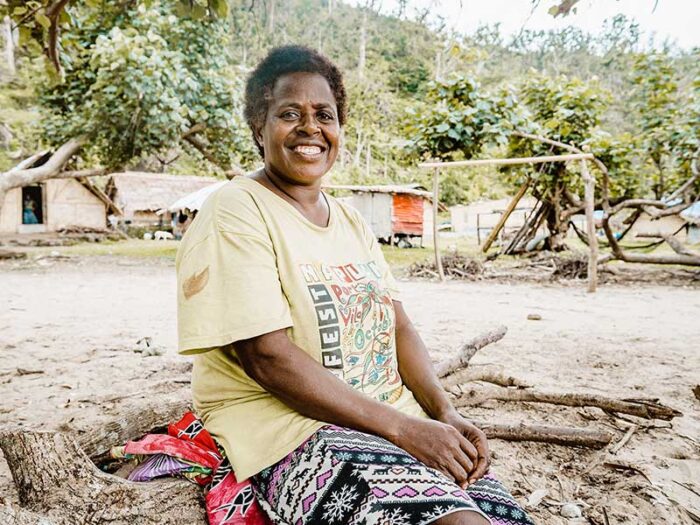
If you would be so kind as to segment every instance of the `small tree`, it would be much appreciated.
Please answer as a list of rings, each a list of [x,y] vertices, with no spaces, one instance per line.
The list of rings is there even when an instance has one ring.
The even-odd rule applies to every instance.
[[[580,147],[589,139],[597,126],[606,102],[606,94],[593,82],[587,83],[580,80],[563,77],[553,78],[533,76],[522,88],[522,99],[530,112],[530,124],[538,133],[556,141]],[[552,163],[533,168],[529,166],[510,171],[512,180],[520,185],[527,176],[533,178],[533,191],[536,197],[546,204],[546,222],[550,235],[547,241],[548,247],[553,250],[564,250],[570,212],[566,209],[579,207],[580,203],[575,195],[582,190],[576,172],[563,163]],[[557,152],[549,145],[512,135],[508,147],[508,156],[515,157],[544,156]]]

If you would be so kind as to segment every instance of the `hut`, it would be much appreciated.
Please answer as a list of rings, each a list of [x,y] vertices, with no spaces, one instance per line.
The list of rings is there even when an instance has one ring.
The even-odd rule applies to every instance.
[[[423,237],[432,233],[432,194],[416,185],[405,186],[399,185],[329,185],[324,188],[331,190],[341,190],[350,192],[351,196],[344,199],[359,211],[371,227],[375,235],[382,241],[394,243],[402,239],[408,240],[412,237],[420,237],[422,242]]]
[[[12,189],[6,194],[0,218],[0,233],[9,234],[20,234],[54,232],[67,228],[105,229],[107,212],[111,211],[116,213],[120,212],[103,192],[86,179],[64,178],[48,179],[41,183]]]
[[[170,223],[171,217],[169,213],[157,213],[161,210],[167,209],[172,203],[185,196],[219,181],[213,177],[187,176],[142,172],[125,172],[112,174],[108,179],[105,192],[110,199],[122,210],[120,220],[129,225],[143,227],[162,226]]]
[[[697,201],[681,213],[680,217],[688,223],[687,243],[694,244],[700,243],[700,201]]]
[[[487,235],[498,223],[501,217],[511,201],[512,197],[495,200],[482,200],[473,202],[466,205],[459,204],[449,208],[452,231],[465,236],[476,237],[478,244],[481,244],[481,237]],[[525,223],[529,214],[537,203],[536,199],[532,197],[523,197],[519,202],[517,207],[512,211],[507,220],[502,231],[503,235],[520,229]]]
[[[210,195],[229,182],[227,181],[219,181],[210,184],[194,192],[184,196],[177,200],[166,209],[159,210],[158,215],[170,213],[172,217],[177,217],[173,222],[173,234],[176,239],[180,239],[184,234],[199,210]]]

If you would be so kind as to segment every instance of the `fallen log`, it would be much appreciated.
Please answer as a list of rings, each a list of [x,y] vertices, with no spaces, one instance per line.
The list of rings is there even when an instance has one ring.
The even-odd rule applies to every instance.
[[[544,425],[533,425],[521,423],[511,424],[499,424],[482,421],[472,421],[476,426],[482,429],[489,439],[501,439],[509,441],[529,441],[556,444],[566,446],[578,446],[596,449],[604,448],[613,440],[613,434],[607,431],[593,430],[571,427],[563,427]]]
[[[435,365],[435,371],[440,379],[456,371],[467,366],[472,357],[482,348],[488,345],[498,341],[504,337],[507,331],[507,327],[502,325],[491,331],[485,333],[476,337],[462,345],[455,357],[446,359]]]
[[[52,521],[47,518],[35,513],[19,508],[12,506],[0,506],[0,522],[4,525],[56,525],[56,522]]]
[[[76,429],[76,439],[79,446],[89,457],[96,459],[108,453],[111,447],[121,444],[129,440],[137,439],[154,429],[163,427],[172,422],[178,421],[186,411],[191,410],[190,392],[188,388],[182,388],[180,393],[175,395],[165,402],[155,402],[150,398],[132,402],[129,406],[119,407],[119,411],[111,420],[101,427],[96,425]]]
[[[480,405],[489,400],[494,400],[508,402],[525,402],[544,403],[574,407],[596,407],[609,412],[622,413],[648,419],[654,419],[669,420],[681,416],[681,412],[657,402],[648,400],[621,400],[592,394],[572,393],[555,393],[532,390],[525,390],[472,387],[455,401],[455,406],[459,407]]]
[[[206,523],[202,490],[196,485],[183,480],[169,479],[158,480],[147,483],[135,483],[101,472],[90,460],[74,439],[64,434],[23,431],[8,431],[0,434],[0,443],[18,491],[20,503],[24,509],[40,515],[41,521],[31,522],[32,514],[16,513],[19,518],[13,518],[18,525],[95,525],[99,524],[122,525],[142,525],[176,523]]]

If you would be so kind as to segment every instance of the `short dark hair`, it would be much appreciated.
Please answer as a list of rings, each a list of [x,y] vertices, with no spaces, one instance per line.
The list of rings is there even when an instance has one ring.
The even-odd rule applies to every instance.
[[[245,104],[244,115],[253,135],[254,140],[261,155],[265,154],[263,148],[255,139],[256,130],[261,127],[267,115],[269,100],[276,81],[283,75],[300,72],[317,73],[326,79],[334,96],[337,108],[339,125],[344,126],[346,117],[346,93],[341,72],[334,63],[317,51],[307,47],[298,45],[289,45],[275,48],[260,62],[247,79],[245,94]]]

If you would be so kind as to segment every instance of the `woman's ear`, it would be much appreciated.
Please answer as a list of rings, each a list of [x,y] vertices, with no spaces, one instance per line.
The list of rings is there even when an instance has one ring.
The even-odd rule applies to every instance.
[[[260,127],[256,127],[253,131],[254,140],[259,147],[264,147],[264,142]]]

